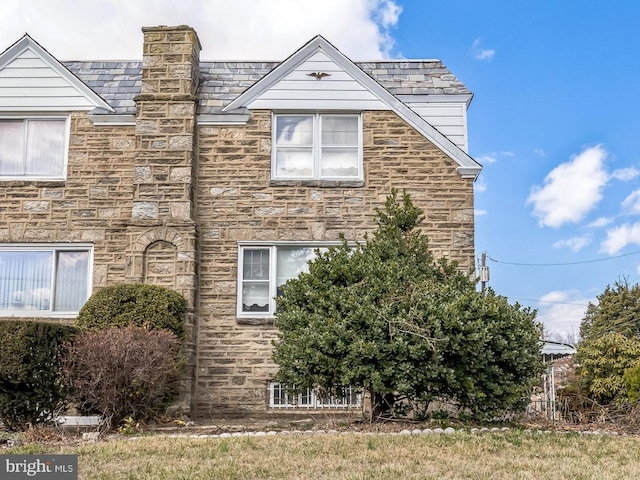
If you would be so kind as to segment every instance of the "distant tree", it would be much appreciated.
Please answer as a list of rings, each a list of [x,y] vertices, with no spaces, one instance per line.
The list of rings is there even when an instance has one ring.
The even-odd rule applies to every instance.
[[[477,414],[489,414],[523,407],[522,400],[541,371],[540,348],[540,326],[534,322],[535,312],[512,305],[491,291],[485,296],[476,291],[474,281],[444,257],[436,262],[429,249],[426,235],[417,228],[424,217],[405,192],[401,197],[394,189],[387,199],[384,210],[376,210],[377,230],[362,243],[350,246],[345,240],[341,245],[322,252],[309,264],[309,271],[288,282],[277,300],[276,323],[281,335],[274,343],[274,358],[280,367],[276,380],[299,389],[314,388],[331,393],[338,387],[348,385],[370,392],[375,413],[391,412],[400,401],[424,405],[436,399],[453,401]]]
[[[619,333],[629,338],[634,337],[640,337],[640,284],[630,285],[627,279],[622,279],[615,282],[613,286],[607,286],[603,293],[599,295],[597,304],[590,303],[580,326],[580,335],[582,339],[598,338],[607,333]]]
[[[576,355],[576,360],[581,381],[589,394],[589,396],[601,404],[607,404],[615,400],[624,401],[629,398],[625,383],[625,373],[637,366],[640,359],[640,340],[636,337],[627,337],[619,333],[606,333],[598,337],[590,337],[579,344]],[[632,373],[627,373],[627,378],[631,379]]]
[[[575,360],[579,366],[577,370],[582,385],[592,398],[601,403],[609,403],[613,401],[625,401],[636,396],[636,392],[629,392],[629,388],[635,388],[637,366],[640,364],[640,285],[630,285],[626,278],[615,282],[613,286],[607,286],[603,293],[599,295],[597,304],[590,303],[581,324],[580,333],[583,340],[578,346]]]

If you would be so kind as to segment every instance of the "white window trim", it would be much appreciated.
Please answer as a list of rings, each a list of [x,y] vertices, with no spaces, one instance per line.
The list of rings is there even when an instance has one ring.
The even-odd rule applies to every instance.
[[[306,389],[304,393],[299,393],[296,397],[292,397],[289,393],[285,393],[285,403],[276,403],[276,398],[275,393],[276,389],[280,390],[287,387],[277,382],[269,382],[269,407],[273,409],[352,409],[361,408],[362,404],[362,393],[353,391],[355,390],[349,386],[343,388],[349,396],[343,397],[347,401],[336,401],[337,399],[333,397],[325,398],[320,397],[315,390]],[[355,395],[355,402],[351,402],[352,395]],[[306,398],[306,403],[302,400]]]
[[[0,245],[0,249],[4,251],[51,251],[55,253],[61,251],[86,251],[89,253],[87,282],[87,299],[91,296],[92,292],[93,278],[93,270],[94,248],[92,244],[82,243],[31,243],[27,244],[21,243],[4,243]],[[27,310],[0,310],[0,317],[30,318],[35,317],[58,318],[74,318],[78,316],[79,311]],[[56,265],[54,264],[52,271],[52,285],[55,290]]]
[[[21,114],[19,115],[4,115],[0,116],[0,120],[22,120],[26,121],[33,120],[64,120],[65,124],[64,153],[62,163],[62,171],[60,176],[42,176],[10,175],[3,175],[0,170],[0,181],[64,181],[67,177],[68,162],[70,139],[70,115],[27,115]],[[28,148],[26,141],[24,145]]]
[[[341,245],[342,243],[338,241],[320,242],[309,241],[311,242],[273,242],[269,243],[259,242],[243,242],[238,244],[237,273],[237,310],[237,318],[274,318],[276,303],[275,298],[277,294],[277,252],[278,248],[307,248],[311,249],[324,248]],[[243,254],[246,249],[269,249],[270,254],[269,259],[270,263],[269,278],[269,312],[242,312],[242,306],[243,270]]]
[[[361,113],[353,112],[301,112],[272,112],[272,119],[271,178],[275,180],[306,181],[310,180],[331,181],[362,181],[364,177],[363,166],[363,125]],[[323,116],[344,116],[357,117],[358,121],[358,175],[355,177],[329,177],[320,175],[321,147],[321,123],[320,118]],[[277,154],[277,118],[279,115],[294,116],[313,116],[313,141],[312,145],[313,165],[313,175],[307,177],[299,176],[283,176],[277,174],[276,156]]]

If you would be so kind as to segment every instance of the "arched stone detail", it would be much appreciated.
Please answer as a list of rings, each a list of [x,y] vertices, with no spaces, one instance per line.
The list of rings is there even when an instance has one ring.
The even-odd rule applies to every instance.
[[[183,237],[176,231],[170,228],[162,227],[158,227],[147,231],[140,235],[132,241],[131,249],[131,253],[127,263],[127,280],[130,282],[143,282],[145,279],[145,253],[148,247],[157,242],[164,242],[173,245],[178,252],[184,251],[185,243]]]
[[[145,250],[143,256],[143,281],[146,283],[176,289],[176,277],[178,265],[177,250],[176,246],[169,242],[162,240],[151,243]]]

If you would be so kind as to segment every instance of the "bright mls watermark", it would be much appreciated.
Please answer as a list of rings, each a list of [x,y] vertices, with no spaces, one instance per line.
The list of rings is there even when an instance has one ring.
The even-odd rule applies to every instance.
[[[2,455],[0,458],[0,479],[7,480],[30,479],[65,480],[78,480],[78,455]]]

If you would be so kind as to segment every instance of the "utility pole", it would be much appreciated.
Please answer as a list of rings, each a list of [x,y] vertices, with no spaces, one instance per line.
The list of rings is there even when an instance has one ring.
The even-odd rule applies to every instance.
[[[487,284],[490,277],[489,273],[489,269],[486,265],[486,252],[481,253],[481,262],[479,275],[481,284],[481,290],[483,294],[485,293]]]

